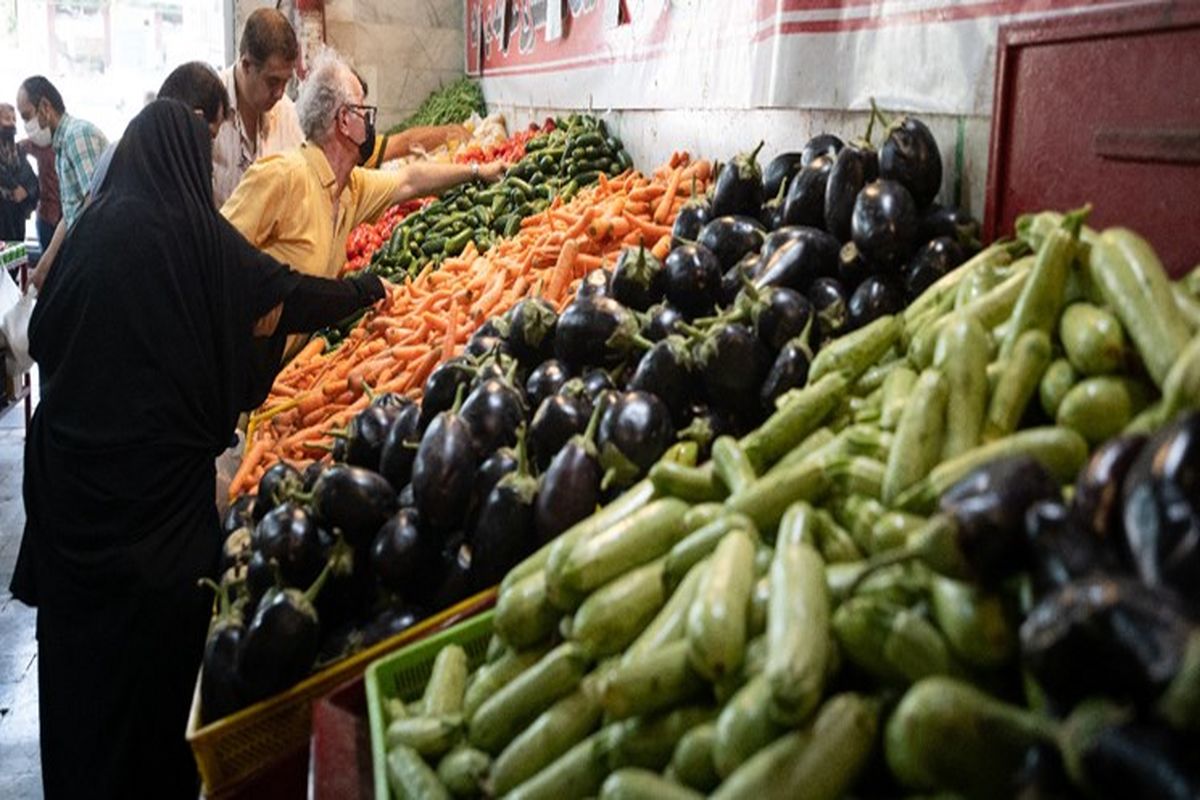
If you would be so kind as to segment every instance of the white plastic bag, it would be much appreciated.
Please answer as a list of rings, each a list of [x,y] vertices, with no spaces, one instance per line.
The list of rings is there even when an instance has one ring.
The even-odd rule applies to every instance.
[[[36,289],[31,287],[26,293],[22,293],[6,270],[0,278],[0,336],[3,340],[7,374],[15,376],[26,372],[34,365],[29,353],[28,330],[36,299]]]

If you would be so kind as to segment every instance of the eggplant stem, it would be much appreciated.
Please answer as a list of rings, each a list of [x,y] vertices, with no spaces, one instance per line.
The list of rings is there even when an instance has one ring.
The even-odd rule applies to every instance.
[[[331,558],[326,563],[321,572],[313,583],[304,593],[304,597],[310,604],[313,603],[328,579],[333,567],[333,562]]]
[[[750,162],[755,162],[759,153],[765,145],[765,140],[760,140],[757,146],[748,154],[747,161]]]
[[[645,351],[653,348],[655,344],[644,336],[640,334],[635,334],[630,340],[632,344],[641,350]]]
[[[596,403],[593,409],[583,435],[584,441],[590,443],[594,442],[597,431],[600,418],[604,409],[602,403]]]
[[[890,119],[879,109],[873,96],[870,101],[872,110],[872,121],[876,118],[886,127],[891,127],[892,123]]]
[[[516,433],[516,445],[518,465],[517,470],[519,474],[525,476],[530,475],[527,442],[527,426],[523,423],[518,426]]]
[[[461,408],[464,399],[466,384],[459,384],[456,389],[455,400],[450,412],[457,414]]]

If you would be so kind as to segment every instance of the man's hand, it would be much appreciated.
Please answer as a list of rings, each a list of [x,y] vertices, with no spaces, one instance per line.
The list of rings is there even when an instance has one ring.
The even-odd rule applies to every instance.
[[[480,165],[479,172],[479,177],[489,183],[494,183],[502,178],[507,170],[507,166],[502,160]]]
[[[12,192],[12,198],[14,202],[19,203],[24,202],[28,195],[28,193],[23,186],[17,186]]]

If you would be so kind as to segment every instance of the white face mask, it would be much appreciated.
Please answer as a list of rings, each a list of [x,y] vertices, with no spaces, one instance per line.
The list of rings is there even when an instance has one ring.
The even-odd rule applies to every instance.
[[[32,116],[25,124],[26,134],[33,144],[40,147],[46,147],[50,145],[52,141],[52,133],[49,128],[40,126],[36,116]]]

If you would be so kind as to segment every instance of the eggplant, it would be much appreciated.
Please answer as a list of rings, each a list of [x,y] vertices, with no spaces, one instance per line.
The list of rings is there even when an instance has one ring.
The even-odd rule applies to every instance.
[[[920,295],[935,282],[962,264],[966,258],[965,252],[958,242],[948,237],[938,237],[921,246],[905,268],[904,277],[906,294],[910,302]]]
[[[1025,533],[1025,516],[1028,509],[1040,501],[1061,499],[1061,487],[1040,461],[1026,455],[999,458],[971,471],[943,494],[939,501],[939,510],[920,528],[909,535],[906,545],[872,558],[869,567],[859,574],[856,585],[882,566],[918,559],[935,572],[955,579],[975,581],[987,587],[993,587],[1029,566],[1032,549]]]
[[[259,522],[252,535],[252,545],[269,560],[274,560],[278,564],[281,576],[285,583],[292,586],[308,586],[321,571],[326,559],[326,548],[327,540],[313,516],[307,510],[293,502],[287,501],[273,509]]]
[[[701,377],[708,396],[716,406],[736,411],[750,410],[757,407],[759,391],[767,370],[769,356],[763,345],[749,328],[739,323],[719,324],[708,333],[698,350],[697,357]]]
[[[490,317],[471,334],[468,341],[484,338],[493,339],[506,339],[508,335],[508,328],[506,320],[502,317]]]
[[[830,234],[815,228],[799,227],[789,234],[792,238],[778,247],[763,264],[760,273],[753,282],[759,289],[769,286],[782,286],[801,292],[807,292],[815,280],[822,277],[832,277],[837,274],[839,243]]]
[[[839,336],[848,328],[848,299],[845,289],[841,283],[835,279],[822,277],[812,282],[807,294],[816,313],[819,339],[823,343]]]
[[[324,472],[314,488],[313,495],[314,509],[318,519],[328,530],[340,530],[347,542],[356,547],[367,544],[396,507],[395,490],[382,475],[367,469],[345,465],[335,465]]]
[[[250,527],[241,527],[229,534],[224,540],[222,547],[221,564],[220,568],[223,572],[238,565],[243,564],[250,558],[253,548],[254,529]]]
[[[656,396],[665,403],[674,421],[678,423],[682,420],[691,396],[694,394],[694,364],[686,341],[680,336],[670,336],[656,344],[641,357],[626,389],[648,392]]]
[[[248,703],[256,702],[290,687],[308,675],[314,664],[319,646],[319,627],[317,613],[313,603],[329,575],[331,567],[328,563],[307,591],[290,588],[274,588],[264,594],[247,626],[237,653],[237,672]]]
[[[789,242],[812,235],[811,231],[815,229],[796,226],[785,226],[771,231],[765,238],[760,253],[763,265],[783,246]]]
[[[679,310],[688,319],[705,316],[713,311],[720,287],[722,274],[720,259],[706,247],[696,244],[686,244],[672,250],[665,260],[666,284],[666,296],[671,305]]]
[[[569,372],[563,363],[555,359],[548,359],[533,369],[526,382],[525,392],[529,407],[537,409],[546,397],[556,394],[569,379]]]
[[[783,184],[774,196],[769,196],[768,200],[763,205],[758,219],[769,232],[784,226],[784,209],[787,189],[789,184]]]
[[[608,371],[601,369],[594,369],[584,373],[581,380],[583,395],[593,407],[597,405],[602,395],[617,388],[612,376]]]
[[[717,303],[720,308],[728,308],[735,305],[738,297],[747,285],[752,283],[754,277],[760,268],[761,259],[756,253],[747,253],[739,262],[732,267],[722,276]]]
[[[246,564],[245,579],[247,608],[255,608],[265,593],[274,587],[276,582],[278,566],[274,564],[260,551],[253,550]]]
[[[824,228],[841,242],[848,242],[852,237],[851,221],[856,200],[862,189],[878,178],[878,155],[867,143],[851,143],[838,152],[828,176],[824,201]]]
[[[648,310],[641,332],[646,339],[652,342],[660,341],[673,334],[683,333],[679,325],[686,322],[682,313],[672,306],[666,303],[660,303]]]
[[[288,497],[300,491],[303,481],[302,477],[297,469],[281,459],[265,471],[259,482],[252,514],[253,521],[257,523],[273,508],[288,499]]]
[[[618,302],[635,311],[645,311],[664,298],[666,278],[662,263],[643,246],[637,248],[627,247],[622,250],[610,279],[610,296]]]
[[[514,444],[517,428],[523,424],[528,414],[523,397],[509,380],[491,379],[472,390],[463,404],[460,414],[470,430],[476,444],[478,458],[483,459],[501,447]]]
[[[759,216],[764,201],[763,176],[756,159],[763,145],[761,142],[752,152],[740,154],[722,168],[717,175],[711,199],[711,213],[714,218],[729,215],[739,215],[754,218]]]
[[[882,270],[897,271],[912,254],[916,240],[916,207],[909,191],[901,184],[893,180],[880,179],[864,187],[855,202],[851,225],[853,241],[868,262]]]
[[[757,252],[761,247],[765,238],[765,231],[757,219],[735,216],[724,216],[715,218],[705,225],[698,237],[697,244],[711,251],[717,258],[722,272],[737,264],[747,253]]]
[[[527,298],[518,302],[507,315],[508,323],[508,335],[506,339],[513,356],[521,363],[527,365],[536,365],[549,358],[553,352],[557,314],[553,305],[541,298]]]
[[[556,453],[574,436],[584,431],[592,411],[591,402],[581,396],[555,395],[545,399],[536,411],[529,427],[529,448],[532,452],[534,462],[539,470],[546,470]]]
[[[471,494],[470,504],[466,517],[465,530],[473,529],[484,501],[498,482],[506,475],[516,470],[518,466],[518,457],[515,448],[504,447],[498,450],[490,456],[482,463],[477,471]]]
[[[420,423],[422,411],[421,407],[409,401],[407,405],[400,408],[385,438],[378,463],[378,471],[390,483],[394,490],[398,492],[411,481],[412,465],[420,439]]]
[[[598,406],[593,412],[584,433],[574,436],[556,453],[542,476],[534,508],[534,528],[537,546],[544,545],[575,524],[590,516],[595,510],[599,499],[602,471],[595,440],[601,410]]]
[[[411,605],[402,605],[395,608],[387,608],[380,612],[371,622],[364,626],[361,632],[361,647],[365,649],[401,633],[411,628],[428,617],[429,613],[421,606]]]
[[[1075,580],[1038,602],[1020,627],[1022,664],[1056,703],[1068,708],[1091,696],[1104,696],[1147,705],[1160,697],[1180,671],[1192,632],[1192,624],[1178,608],[1176,598],[1169,593],[1131,579],[1100,575]]]
[[[588,273],[581,282],[576,293],[576,300],[593,299],[609,296],[609,272],[601,268],[597,268]]]
[[[807,167],[818,158],[825,156],[832,157],[836,156],[844,146],[843,140],[832,134],[822,133],[811,138],[805,145],[801,154],[801,165]]]
[[[1127,559],[1128,553],[1125,549],[1123,519],[1122,487],[1131,468],[1147,441],[1147,436],[1137,434],[1115,437],[1096,449],[1077,477],[1070,510],[1072,519],[1081,529]]]
[[[523,388],[520,382],[525,379],[520,362],[510,355],[502,353],[492,353],[479,360],[474,368],[475,371],[468,388],[468,394],[486,382],[494,380],[509,382],[515,390],[523,394]]]
[[[421,406],[420,430],[425,430],[435,417],[442,412],[448,410],[454,405],[457,393],[460,387],[468,387],[477,372],[469,359],[463,356],[456,356],[434,368],[424,383]]]
[[[1200,784],[1195,759],[1195,745],[1157,722],[1138,718],[1127,709],[1105,700],[1092,700],[1078,707],[1066,722],[1060,745],[1073,782],[1095,800],[1125,800],[1129,798],[1155,798],[1159,800],[1193,800],[1200,795]]]
[[[872,275],[874,271],[853,242],[848,240],[839,251],[839,258],[837,278],[843,286],[857,286]]]
[[[555,352],[559,360],[576,370],[591,366],[614,366],[622,362],[628,353],[637,346],[640,337],[637,320],[628,309],[610,297],[595,297],[588,299],[578,299],[565,308],[559,318],[555,340]]]
[[[764,195],[769,198],[777,196],[780,192],[804,166],[803,154],[798,152],[787,152],[777,156],[769,162],[763,172]]]
[[[511,356],[511,350],[507,341],[499,336],[482,336],[474,335],[469,339],[463,353],[470,358],[479,359],[499,353]]]
[[[302,474],[302,480],[301,491],[305,494],[310,494],[315,487],[317,481],[326,469],[331,465],[323,461],[314,461],[306,467]]]
[[[686,410],[686,426],[678,432],[679,441],[690,441],[696,443],[699,448],[698,463],[706,462],[711,454],[711,445],[719,436],[736,434],[738,426],[731,412],[703,404],[694,404]]]
[[[402,595],[412,590],[429,566],[430,548],[422,535],[419,524],[419,516],[415,509],[401,509],[384,523],[372,542],[370,552],[371,569],[381,586],[391,592]]]
[[[222,530],[226,537],[242,527],[253,527],[257,519],[261,519],[261,515],[256,518],[254,514],[254,509],[256,497],[250,494],[244,494],[233,500],[222,519]]]
[[[646,473],[672,443],[675,433],[667,406],[655,395],[648,392],[634,390],[617,395],[612,402],[606,403],[601,407],[597,433],[597,443],[601,457],[601,463],[606,472],[605,481],[611,485],[628,485],[635,478]]]
[[[1108,549],[1097,539],[1082,529],[1065,504],[1057,500],[1039,501],[1029,508],[1025,517],[1025,530],[1031,546],[1031,559],[1030,574],[1035,595],[1039,599],[1077,579],[1113,571],[1116,564]]]
[[[200,686],[200,717],[202,726],[223,718],[245,706],[244,689],[237,668],[237,655],[246,631],[240,604],[230,603],[228,587],[219,586],[209,579],[202,579],[200,583],[213,589],[219,601],[219,609],[208,629],[203,656]]]
[[[424,605],[436,609],[446,609],[460,602],[470,596],[476,584],[473,574],[474,561],[471,548],[463,536],[455,536],[448,541],[442,556],[440,569],[436,571],[437,582],[427,594]]]
[[[793,179],[789,187],[784,201],[781,222],[787,226],[803,226],[821,229],[825,224],[825,198],[829,177],[834,161],[830,155],[820,155],[807,164]]]
[[[534,527],[534,505],[538,490],[538,482],[531,474],[524,434],[518,437],[518,469],[502,477],[485,499],[480,510],[477,523],[470,536],[473,587],[478,591],[498,583],[508,571],[537,548]]]
[[[1178,418],[1155,435],[1140,451],[1125,477],[1123,485],[1123,518],[1126,549],[1135,571],[1142,581],[1151,586],[1164,586],[1179,592],[1193,610],[1200,610],[1200,412],[1192,412]]]
[[[803,387],[807,382],[808,374],[813,356],[808,333],[796,337],[786,343],[779,350],[761,387],[759,395],[763,409],[769,413],[775,411],[775,401],[790,389]]]
[[[404,395],[393,392],[386,392],[372,397],[370,405],[386,408],[392,407],[401,408],[414,402]]]
[[[672,231],[672,247],[677,247],[683,244],[694,243],[704,225],[713,217],[708,200],[703,198],[693,198],[685,203],[680,209],[673,224]]]
[[[881,178],[902,184],[909,192],[918,209],[924,209],[930,205],[940,190],[942,181],[942,159],[936,140],[926,125],[915,117],[903,116],[889,125],[885,138],[879,149],[879,174]]]
[[[419,445],[412,469],[412,481],[415,504],[423,522],[436,530],[445,531],[453,530],[461,523],[465,515],[478,462],[475,438],[470,427],[456,408],[439,414],[426,431]]]
[[[397,495],[397,503],[400,508],[415,508],[415,496],[411,481],[403,487]]]
[[[968,255],[978,251],[981,232],[980,223],[964,210],[958,207],[946,207],[933,203],[919,214],[917,242],[927,242],[940,237],[948,237],[959,243]]]
[[[792,339],[802,335],[809,341],[814,327],[813,306],[804,295],[786,287],[767,287],[759,296],[753,307],[752,317],[755,334],[767,349],[775,354]]]
[[[396,405],[375,405],[371,404],[353,417],[345,435],[347,443],[345,462],[350,465],[370,469],[378,468],[383,447],[389,431],[400,410]]]
[[[890,276],[873,275],[864,280],[855,290],[847,302],[848,320],[848,330],[856,330],[883,316],[899,313],[905,306],[905,292],[898,279]]]

